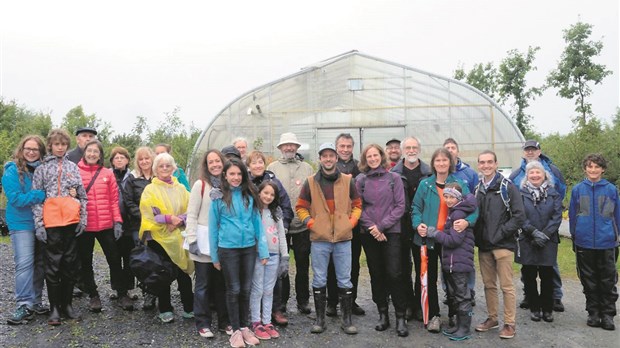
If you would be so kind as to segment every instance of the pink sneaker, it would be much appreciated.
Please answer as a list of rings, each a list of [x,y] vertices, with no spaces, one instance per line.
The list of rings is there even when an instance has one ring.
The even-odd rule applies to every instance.
[[[280,337],[279,333],[277,332],[274,326],[270,323],[263,326],[265,331],[268,333],[271,338],[275,339]]]
[[[271,337],[263,326],[260,322],[254,322],[252,325],[252,332],[253,330],[255,336],[260,340],[269,340]]]
[[[233,332],[234,333],[230,336],[229,341],[231,347],[236,348],[245,348],[245,345],[242,333],[239,329]]]
[[[250,329],[246,327],[242,328],[241,329],[242,336],[244,343],[252,346],[260,344],[260,341]]]

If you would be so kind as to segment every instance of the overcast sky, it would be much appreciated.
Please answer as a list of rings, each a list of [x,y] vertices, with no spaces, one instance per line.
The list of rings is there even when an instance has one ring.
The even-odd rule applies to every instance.
[[[449,77],[461,63],[468,69],[477,62],[494,62],[497,66],[510,48],[525,52],[530,45],[541,47],[535,61],[538,70],[527,77],[531,86],[541,85],[549,71],[555,68],[565,45],[561,32],[580,19],[594,25],[592,39],[604,41],[604,50],[598,61],[614,72],[600,85],[593,87],[592,103],[595,114],[608,121],[619,104],[619,17],[618,0],[549,0],[493,1],[479,0],[457,1],[386,0],[240,1],[36,1],[21,0],[0,2],[0,94],[6,100],[13,100],[35,111],[50,112],[56,125],[72,107],[83,105],[85,112],[109,121],[117,132],[129,131],[139,114],[156,124],[164,118],[164,113],[180,107],[180,116],[202,128],[231,101],[250,89],[296,72],[313,63],[354,49],[381,58]],[[536,129],[546,134],[556,131],[566,134],[571,128],[570,117],[575,115],[573,102],[558,98],[552,89],[536,100],[527,111],[533,116]]]

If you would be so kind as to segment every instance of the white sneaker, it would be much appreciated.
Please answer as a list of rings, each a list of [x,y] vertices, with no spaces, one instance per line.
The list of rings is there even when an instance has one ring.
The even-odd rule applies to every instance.
[[[201,328],[198,332],[201,337],[209,338],[213,338],[214,336],[213,332],[208,328]]]
[[[436,333],[440,332],[441,326],[441,321],[439,317],[438,316],[434,316],[429,322],[427,326],[427,330],[430,332]]]

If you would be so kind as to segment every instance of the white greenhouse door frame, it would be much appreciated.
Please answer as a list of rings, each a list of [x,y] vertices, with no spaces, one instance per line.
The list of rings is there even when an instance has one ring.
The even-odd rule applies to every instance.
[[[338,135],[342,133],[349,133],[353,137],[355,144],[353,152],[353,156],[355,159],[359,159],[363,148],[367,145],[374,143],[378,144],[383,148],[385,148],[385,143],[389,140],[395,138],[400,140],[404,139],[406,134],[404,126],[393,126],[391,127],[373,127],[339,128],[317,128],[317,138],[316,147],[318,148],[322,143],[331,142],[335,144],[335,140]]]

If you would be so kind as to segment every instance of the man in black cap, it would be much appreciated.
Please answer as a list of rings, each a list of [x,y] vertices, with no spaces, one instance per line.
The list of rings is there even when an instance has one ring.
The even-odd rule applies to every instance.
[[[228,145],[228,146],[223,147],[221,152],[224,156],[226,159],[236,158],[240,160],[242,159],[240,152],[236,147],[232,145]]]
[[[89,127],[80,127],[75,131],[77,146],[68,153],[67,156],[69,160],[77,164],[81,160],[83,156],[83,152],[84,148],[88,142],[96,138],[97,132],[95,128]]]
[[[398,139],[394,138],[386,142],[386,152],[388,159],[390,162],[390,168],[392,168],[397,164],[398,164],[400,160],[402,155],[401,148],[401,141]]]

